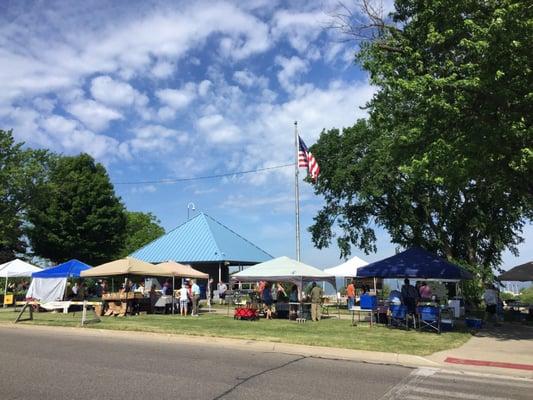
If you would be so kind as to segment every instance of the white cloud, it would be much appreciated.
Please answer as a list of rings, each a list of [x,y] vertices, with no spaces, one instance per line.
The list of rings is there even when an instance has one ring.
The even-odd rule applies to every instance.
[[[199,48],[212,34],[219,34],[221,38],[219,44],[221,54],[232,59],[239,60],[270,49],[271,43],[268,28],[265,23],[234,5],[226,3],[208,3],[198,2],[185,7],[181,6],[135,13],[139,8],[132,7],[125,12],[118,8],[106,8],[100,11],[89,9],[100,17],[91,19],[82,11],[77,14],[71,5],[55,4],[48,9],[38,6],[21,13],[17,18],[3,22],[0,32],[0,58],[10,62],[0,64],[0,80],[3,84],[0,99],[11,100],[25,96],[50,92],[81,85],[86,77],[98,73],[104,74],[117,73],[125,79],[130,79],[149,69],[154,58],[164,60],[151,67],[151,73],[157,77],[167,77],[172,71],[172,64],[181,59],[192,49]],[[23,50],[19,43],[24,43]]]
[[[109,76],[98,76],[92,80],[91,87],[91,93],[94,99],[106,105],[117,107],[131,106],[136,104],[142,106],[146,105],[148,98],[144,95],[140,93],[129,84],[125,82],[116,81]]]
[[[134,138],[130,139],[126,142],[130,150],[134,154],[142,154],[146,156],[150,154],[154,154],[158,155],[162,153],[168,153],[174,151],[178,146],[186,143],[189,139],[187,133],[159,125],[146,125],[133,130]]]
[[[107,128],[111,122],[122,118],[122,115],[118,112],[99,103],[93,100],[83,100],[70,104],[67,108],[70,114],[74,115],[90,129],[97,131],[101,131]]]
[[[161,103],[174,110],[178,110],[182,109],[186,107],[196,98],[197,94],[196,85],[190,82],[185,85],[182,89],[163,89],[156,91],[156,95],[159,99]]]
[[[152,67],[151,72],[153,76],[159,79],[163,79],[168,78],[173,74],[176,68],[175,64],[171,62],[163,61],[159,61]]]
[[[309,69],[307,62],[296,56],[289,58],[278,56],[276,59],[276,64],[281,66],[281,70],[277,74],[279,82],[282,88],[289,92],[294,91],[295,87],[294,81],[297,81],[298,78]]]
[[[268,87],[268,79],[263,76],[259,76],[247,70],[238,70],[240,71],[235,71],[233,75],[233,79],[242,86],[247,87],[257,86],[264,88]]]
[[[240,129],[235,125],[228,121],[220,114],[215,114],[213,115],[209,115],[199,118],[197,122],[197,126],[201,132],[205,135],[209,142],[217,144],[226,143],[233,143],[239,140],[241,133]]]
[[[210,89],[212,85],[212,82],[209,80],[202,80],[198,86],[198,92],[201,97],[206,96]]]
[[[328,17],[323,11],[303,12],[294,12],[286,10],[280,10],[274,15],[273,20],[272,34],[277,39],[286,38],[294,49],[303,55],[308,49],[309,44],[317,38],[322,33],[323,29],[326,24]]]
[[[78,122],[74,120],[65,118],[61,116],[57,115],[53,115],[43,120],[41,126],[48,132],[52,134],[61,135],[67,135],[71,133],[79,127]]]

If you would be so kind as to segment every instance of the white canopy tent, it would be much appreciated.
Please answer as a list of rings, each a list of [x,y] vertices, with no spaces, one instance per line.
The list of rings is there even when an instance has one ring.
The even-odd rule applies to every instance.
[[[280,281],[290,282],[296,284],[302,291],[304,282],[319,281],[324,281],[329,282],[334,286],[336,286],[335,276],[327,273],[321,270],[298,261],[282,256],[250,267],[240,272],[233,275],[231,279],[243,282],[261,281],[261,280],[273,282]]]
[[[324,272],[335,276],[335,277],[339,277],[343,278],[348,277],[356,277],[358,268],[368,265],[369,263],[356,256],[341,264],[337,266],[325,269]]]
[[[9,278],[18,277],[31,277],[32,273],[40,271],[42,269],[19,259],[15,259],[8,262],[0,265],[0,277],[5,278],[5,288],[4,293],[7,293],[8,281]]]

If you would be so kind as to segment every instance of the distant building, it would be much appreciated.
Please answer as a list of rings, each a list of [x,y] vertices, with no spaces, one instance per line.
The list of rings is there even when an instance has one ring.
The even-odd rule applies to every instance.
[[[271,255],[213,218],[203,213],[201,213],[176,228],[153,241],[131,254],[130,256],[155,264],[171,260],[185,264],[190,264],[193,268],[209,274],[216,282],[221,281],[227,282],[229,278],[229,267],[242,267],[252,265],[272,259]]]

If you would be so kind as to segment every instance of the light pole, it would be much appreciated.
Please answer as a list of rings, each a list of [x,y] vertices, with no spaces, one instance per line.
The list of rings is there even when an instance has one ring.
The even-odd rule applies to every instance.
[[[187,220],[189,220],[190,216],[190,210],[191,208],[193,212],[194,211],[196,210],[194,203],[190,202],[189,202],[187,206]]]

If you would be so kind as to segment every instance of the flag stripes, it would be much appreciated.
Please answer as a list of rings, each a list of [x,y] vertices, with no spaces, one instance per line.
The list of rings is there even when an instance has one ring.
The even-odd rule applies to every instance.
[[[320,168],[315,158],[309,150],[301,138],[298,136],[299,147],[298,158],[298,166],[307,168],[309,174],[313,180],[317,180],[318,176],[320,172]]]

